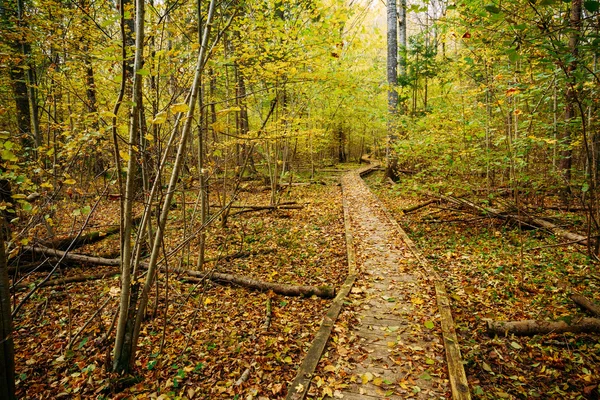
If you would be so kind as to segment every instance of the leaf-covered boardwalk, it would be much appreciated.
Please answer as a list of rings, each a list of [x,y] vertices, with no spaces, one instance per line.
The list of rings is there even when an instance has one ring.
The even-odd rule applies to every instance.
[[[401,228],[389,218],[378,199],[373,195],[359,175],[363,170],[346,174],[342,179],[352,249],[355,253],[355,261],[350,256],[350,263],[355,262],[357,276],[351,291],[345,299],[345,307],[340,317],[331,328],[332,333],[312,380],[312,385],[308,393],[308,398],[328,397],[348,399],[367,399],[447,398],[452,397],[434,278],[423,268]],[[288,396],[304,388],[291,385]]]

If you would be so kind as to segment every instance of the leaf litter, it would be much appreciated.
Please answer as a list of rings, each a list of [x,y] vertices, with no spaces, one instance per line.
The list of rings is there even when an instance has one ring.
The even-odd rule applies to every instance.
[[[403,179],[403,184],[392,187],[381,184],[381,175],[374,174],[366,180],[441,276],[448,289],[454,319],[472,395],[475,399],[527,399],[540,398],[591,399],[598,398],[598,387],[600,383],[600,347],[597,334],[553,334],[528,337],[488,337],[485,324],[489,320],[554,320],[582,314],[568,296],[572,292],[580,293],[600,304],[600,282],[598,278],[598,265],[592,262],[573,244],[560,245],[560,241],[546,233],[534,230],[526,231],[491,218],[472,219],[447,208],[424,208],[409,214],[403,214],[402,209],[429,200],[410,189],[414,183],[410,178]],[[560,218],[579,218],[562,214]]]
[[[134,376],[125,379],[110,373],[109,357],[114,341],[114,329],[108,338],[104,338],[116,312],[119,293],[119,277],[39,289],[15,319],[17,389],[19,398],[213,398],[276,399],[285,397],[287,383],[291,381],[320,323],[329,302],[318,298],[294,298],[205,282],[201,285],[184,283],[174,274],[161,274],[147,310],[148,317],[142,326]],[[208,231],[206,258],[210,260],[234,252],[245,252],[243,257],[218,262],[216,268],[222,272],[239,274],[266,281],[303,285],[327,285],[338,287],[347,275],[343,217],[339,185],[304,185],[286,193],[283,199],[305,205],[302,210],[280,210],[245,213],[230,218],[226,227],[213,227]],[[172,220],[165,245],[168,251],[177,247],[187,224],[180,206],[172,210]],[[95,255],[109,254],[118,245],[118,235],[76,250],[81,253]],[[106,201],[97,209],[99,220],[89,231],[118,221],[118,207]],[[193,240],[181,255],[170,262],[170,267],[194,268],[198,243]],[[239,204],[268,204],[269,194],[259,187],[240,194]],[[58,236],[68,237],[82,219],[73,220],[70,212],[57,213],[56,227],[73,226],[70,230],[57,231]],[[101,272],[105,267],[61,266],[58,277]],[[43,277],[45,273],[33,273],[23,281],[32,284]],[[265,326],[267,301],[271,304],[272,315],[269,327]],[[14,299],[17,303],[26,292],[17,292]],[[165,303],[165,290],[168,285],[169,301]],[[206,265],[215,268],[216,260]]]

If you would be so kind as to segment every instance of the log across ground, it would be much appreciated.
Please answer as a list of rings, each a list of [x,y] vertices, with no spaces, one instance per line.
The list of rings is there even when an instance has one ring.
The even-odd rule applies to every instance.
[[[414,245],[398,225],[389,216],[380,202],[361,179],[361,174],[368,173],[372,166],[346,174],[342,179],[349,257],[349,277],[323,322],[319,332],[296,378],[288,388],[288,399],[331,397],[349,399],[362,399],[447,398],[466,399],[470,397],[443,285],[419,255]],[[340,305],[343,301],[344,307],[339,319]]]

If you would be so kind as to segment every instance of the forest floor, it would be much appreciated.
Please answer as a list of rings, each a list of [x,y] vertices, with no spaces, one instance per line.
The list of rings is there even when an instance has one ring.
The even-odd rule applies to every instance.
[[[142,332],[134,380],[124,381],[107,371],[115,332],[104,338],[118,307],[119,276],[39,289],[14,318],[18,398],[83,398],[282,399],[330,304],[330,299],[289,297],[207,282],[193,285],[177,274],[161,273]],[[556,319],[580,315],[567,295],[574,291],[600,302],[599,266],[588,259],[584,247],[564,243],[540,230],[525,231],[497,219],[477,216],[444,204],[433,204],[408,214],[401,210],[429,199],[413,188],[421,183],[407,178],[399,185],[381,184],[381,175],[373,174],[365,180],[412,238],[446,284],[473,398],[487,399],[598,398],[600,351],[597,334],[558,334],[505,338],[487,336],[486,320]],[[383,239],[381,229],[387,229],[384,215],[359,181],[354,200],[357,258],[371,273],[381,256],[398,264],[400,275],[364,273],[349,295],[308,393],[315,398],[349,392],[372,394],[381,399],[395,394],[402,398],[449,397],[449,393],[432,288],[398,238]],[[266,282],[339,287],[348,274],[341,190],[339,184],[340,173],[324,172],[316,178],[325,183],[291,187],[279,193],[281,201],[295,201],[302,209],[246,212],[231,216],[226,227],[213,226],[207,233],[207,269],[253,277]],[[403,323],[386,327],[386,350],[390,355],[388,369],[368,370],[373,354],[364,348],[370,337],[353,332],[352,327],[380,327],[379,321],[367,322],[362,312],[386,306],[398,316],[411,309]],[[167,252],[196,227],[190,217],[194,201],[191,191],[178,195],[165,245]],[[72,211],[74,198],[56,205],[52,217],[57,236],[67,237],[77,231],[92,203],[82,195],[77,213]],[[94,211],[87,231],[109,229],[118,222],[118,201],[105,200]],[[236,205],[259,205],[269,203],[269,191],[259,181],[245,183]],[[77,253],[108,257],[118,256],[118,235],[112,235],[97,243],[77,249]],[[199,244],[195,239],[170,261],[170,267],[194,268]],[[110,267],[63,265],[53,275],[61,277],[112,271]],[[46,277],[47,270],[27,275],[13,297],[17,305],[34,283]],[[571,226],[582,218],[578,214],[556,212],[553,220]],[[415,331],[421,336],[400,354],[395,348]],[[267,303],[272,308],[271,324],[266,324]],[[402,286],[403,293],[377,292]],[[391,381],[388,372],[397,368],[400,373]],[[361,362],[365,370],[351,368]],[[385,243],[378,249],[377,236]],[[420,343],[431,338],[430,347]],[[45,236],[42,224],[37,235]],[[223,260],[229,254],[240,255]]]
[[[182,276],[162,271],[149,306],[149,316],[142,328],[134,379],[125,382],[106,370],[114,341],[114,329],[108,338],[103,338],[117,310],[120,289],[118,274],[105,279],[38,289],[15,317],[16,368],[18,397],[35,399],[66,398],[112,399],[127,398],[199,399],[236,398],[278,399],[285,396],[285,391],[312,340],[330,301],[314,297],[309,298],[289,297],[206,281],[202,284],[186,283]],[[347,275],[345,236],[339,174],[329,172],[319,180],[327,183],[293,187],[279,193],[281,201],[295,201],[303,209],[255,211],[231,215],[225,228],[216,225],[207,232],[207,269],[247,276],[264,281],[303,285],[339,287]],[[167,250],[174,248],[185,234],[194,228],[190,217],[195,199],[188,192],[185,198],[179,197],[172,212],[165,246]],[[53,215],[57,235],[65,237],[76,233],[85,215],[71,212],[73,199],[65,199]],[[108,229],[118,222],[118,201],[103,201],[93,214],[88,231]],[[262,181],[245,183],[236,205],[264,205],[269,203],[269,192]],[[73,252],[114,258],[118,244],[118,234]],[[54,273],[56,278],[111,271],[111,267],[63,265]],[[199,244],[194,240],[179,256],[170,261],[170,267],[194,268]],[[28,287],[15,292],[14,301],[19,303],[32,286],[48,274],[47,270],[28,275],[21,283]],[[237,258],[213,260],[228,254],[240,254]],[[271,321],[267,324],[267,303],[271,309]]]
[[[569,298],[570,293],[580,293],[600,304],[600,267],[587,256],[585,246],[569,243],[544,230],[523,230],[517,225],[443,202],[432,204],[409,213],[402,210],[432,199],[420,191],[421,187],[433,187],[417,177],[404,177],[401,184],[382,183],[381,172],[365,178],[367,182],[420,249],[446,285],[472,395],[475,399],[599,399],[598,388],[600,381],[600,345],[597,334],[550,334],[527,337],[489,337],[486,321],[541,320],[573,320],[586,315]],[[572,231],[578,231],[583,218],[580,213],[560,211],[529,204],[526,212],[540,216]],[[501,206],[507,199],[488,197],[481,199],[466,190],[465,194],[473,201]],[[544,200],[547,205],[560,202],[548,195]]]

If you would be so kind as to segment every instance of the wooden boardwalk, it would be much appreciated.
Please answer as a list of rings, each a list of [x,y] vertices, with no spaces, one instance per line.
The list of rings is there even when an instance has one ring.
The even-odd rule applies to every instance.
[[[465,376],[450,380],[450,375],[457,373],[454,366],[449,367],[446,361],[447,345],[456,346],[442,332],[448,333],[448,325],[444,310],[448,309],[446,304],[438,308],[438,299],[446,293],[415,251],[414,245],[397,224],[391,220],[381,204],[364,183],[357,171],[345,175],[342,179],[349,237],[352,256],[350,262],[355,262],[356,279],[352,279],[352,289],[345,298],[352,313],[351,323],[344,326],[338,324],[322,327],[336,332],[336,344],[328,343],[327,352],[330,360],[335,359],[335,365],[330,364],[329,371],[335,368],[335,376],[330,381],[335,389],[334,398],[352,399],[440,399],[444,398],[469,399],[468,388],[460,386]],[[308,365],[303,365],[300,374],[305,380],[295,380],[288,390],[288,399],[302,399],[308,391],[312,374]],[[316,365],[323,352],[322,347],[318,355],[312,353],[312,364]],[[320,366],[330,361],[321,360]],[[459,375],[463,365],[459,365]]]

